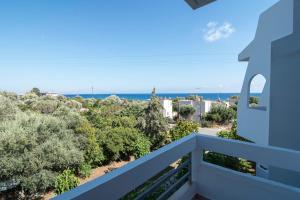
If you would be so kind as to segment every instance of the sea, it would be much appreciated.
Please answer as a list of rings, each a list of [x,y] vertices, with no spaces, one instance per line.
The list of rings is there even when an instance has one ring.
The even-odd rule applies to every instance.
[[[229,100],[230,97],[235,96],[239,96],[239,93],[159,93],[156,95],[162,98],[168,98],[173,99],[179,97],[184,98],[193,95],[197,95],[202,97],[206,100],[223,100],[221,101]],[[122,99],[135,100],[148,100],[151,98],[151,94],[141,93],[131,94],[127,94],[121,93],[123,94],[65,94],[66,97],[72,98],[80,96],[81,97],[85,99],[91,98],[100,99],[104,99],[112,95],[115,95]],[[258,94],[253,94],[251,95],[255,96]]]

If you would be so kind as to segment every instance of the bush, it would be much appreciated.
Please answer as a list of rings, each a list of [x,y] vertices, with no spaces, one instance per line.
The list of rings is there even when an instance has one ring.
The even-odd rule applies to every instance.
[[[56,194],[61,194],[74,188],[78,186],[80,182],[79,181],[79,180],[70,169],[66,169],[68,170],[64,170],[63,173],[58,176],[57,177],[55,183],[55,190]]]
[[[33,102],[32,109],[34,110],[44,114],[50,114],[54,112],[55,112],[58,107],[58,102],[51,100],[40,100],[38,101],[34,103]]]
[[[66,123],[66,124],[69,129],[73,129],[73,130],[77,128],[81,123],[84,119],[81,117],[79,113],[74,110],[71,109],[65,106],[61,106],[52,114],[55,116],[59,118]]]
[[[87,144],[85,150],[85,158],[86,162],[87,162],[93,165],[94,166],[99,166],[104,163],[105,158],[102,147],[100,146],[98,142],[95,134],[89,134],[87,138]]]
[[[235,117],[236,119],[236,111],[232,108],[227,108],[226,106],[222,105],[216,105],[211,108],[210,112],[209,112],[205,115],[203,120],[212,122],[213,123],[223,124],[227,124],[233,120]]]
[[[136,159],[141,157],[145,156],[145,155],[150,153],[151,142],[145,137],[143,136],[141,136],[137,138],[135,143],[133,147],[133,155],[134,155]]]
[[[49,189],[54,189],[55,182],[57,174],[47,170],[41,170],[41,171],[29,177],[24,177],[21,181],[21,186],[23,189],[23,190],[28,196],[33,195],[37,195],[45,192],[51,190]]]
[[[10,120],[14,119],[16,114],[18,110],[18,108],[15,102],[10,99],[10,98],[0,95],[0,121],[6,120]]]
[[[249,104],[252,105],[258,105],[259,103],[259,97],[251,96],[249,99]]]
[[[205,120],[201,120],[201,127],[204,127],[209,128],[213,126],[213,123],[210,121],[208,121],[204,119]]]
[[[194,114],[196,111],[194,107],[190,105],[183,105],[185,106],[181,106],[179,110],[179,114],[183,117],[186,118]]]
[[[21,185],[21,189],[25,190],[28,193],[45,192],[46,190],[54,187],[54,182],[50,181],[52,175],[67,168],[77,168],[83,161],[83,153],[79,150],[78,146],[80,146],[72,130],[67,129],[65,124],[60,120],[52,116],[47,116],[28,112],[24,113],[20,112],[16,115],[15,120],[7,121],[0,123],[0,153],[1,157],[0,162],[0,179],[4,181],[17,180]]]
[[[172,130],[171,128],[170,134],[172,138],[173,142],[175,140],[178,140],[194,132],[197,132],[199,128],[199,124],[190,121],[186,121],[182,120],[181,121],[180,120]]]
[[[79,171],[78,173],[80,177],[85,178],[89,177],[91,174],[92,166],[89,164],[85,163],[81,165],[80,166],[78,171]]]
[[[128,159],[130,155],[136,155],[134,156],[139,157],[149,152],[151,152],[150,151],[149,147],[150,143],[138,130],[134,128],[130,128],[118,127],[119,128],[115,128],[99,133],[100,138],[98,139],[101,141],[107,159],[111,161],[116,160],[124,159]]]

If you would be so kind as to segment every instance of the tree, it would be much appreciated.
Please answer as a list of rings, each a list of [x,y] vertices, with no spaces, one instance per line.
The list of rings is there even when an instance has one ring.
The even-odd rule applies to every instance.
[[[232,120],[236,118],[236,111],[232,108],[231,107],[227,108],[226,106],[222,105],[216,105],[211,108],[210,112],[209,112],[204,116],[204,120],[215,123],[220,124],[227,124],[232,121]]]
[[[79,148],[80,145],[72,130],[68,129],[65,123],[56,117],[29,112],[18,112],[13,120],[7,120],[0,123],[0,179],[3,181],[13,181],[17,182],[21,189],[27,193],[28,195],[45,192],[55,186],[53,181],[56,174],[67,168],[76,168],[83,163],[83,154]]]
[[[136,156],[137,158],[150,152],[150,141],[141,133],[135,128],[116,127],[99,133],[97,134],[99,142],[101,142],[101,146],[104,148],[105,156],[108,160],[106,161],[112,161],[124,159],[128,159],[132,155]]]
[[[251,96],[249,99],[249,105],[255,106],[259,104],[259,97]]]
[[[191,96],[187,96],[186,99],[189,100],[200,101],[204,98],[202,96],[194,95],[189,95]]]
[[[179,112],[179,114],[183,117],[187,119],[188,118],[193,115],[196,111],[196,109],[191,105],[183,105],[185,106],[181,106]]]
[[[35,87],[36,88],[34,88],[29,92],[36,94],[37,96],[41,96],[41,94],[40,89]]]
[[[10,120],[14,119],[16,114],[19,110],[15,101],[13,101],[7,97],[0,95],[0,121],[9,120]]]
[[[171,128],[170,134],[172,138],[173,142],[175,140],[178,140],[194,132],[197,132],[199,128],[199,125],[200,124],[189,121],[183,120],[181,120],[177,122],[176,126],[172,129]]]
[[[161,147],[163,145],[167,143],[169,137],[168,136],[168,125],[167,120],[163,117],[162,110],[163,109],[158,98],[155,93],[155,87],[152,92],[151,100],[149,102],[143,113],[143,116],[139,118],[138,126],[145,134],[150,140],[152,144],[152,149],[157,149]]]

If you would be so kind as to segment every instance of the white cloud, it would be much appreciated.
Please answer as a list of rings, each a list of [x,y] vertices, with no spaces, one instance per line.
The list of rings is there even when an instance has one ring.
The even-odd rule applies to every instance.
[[[235,28],[233,27],[231,23],[227,22],[225,22],[221,25],[220,26],[218,22],[209,22],[207,25],[205,30],[204,31],[204,40],[208,41],[209,42],[214,42],[221,39],[227,38],[232,34],[235,32]]]

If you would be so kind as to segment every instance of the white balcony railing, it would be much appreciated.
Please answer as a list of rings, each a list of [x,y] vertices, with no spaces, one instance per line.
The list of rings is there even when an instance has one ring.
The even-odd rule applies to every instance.
[[[272,147],[266,147],[254,144],[208,136],[197,134],[192,134],[178,141],[172,143],[152,153],[106,175],[78,187],[55,198],[55,200],[64,200],[68,199],[85,200],[101,199],[110,200],[119,199],[145,182],[163,170],[172,163],[188,153],[192,153],[191,181],[189,181],[176,192],[170,199],[191,199],[196,193],[209,199],[288,199],[300,199],[300,189],[296,187],[291,186],[247,174],[242,173],[228,169],[203,161],[203,155],[204,151],[211,151],[245,159],[271,166],[277,167],[293,171],[300,172],[300,152],[284,149]]]

